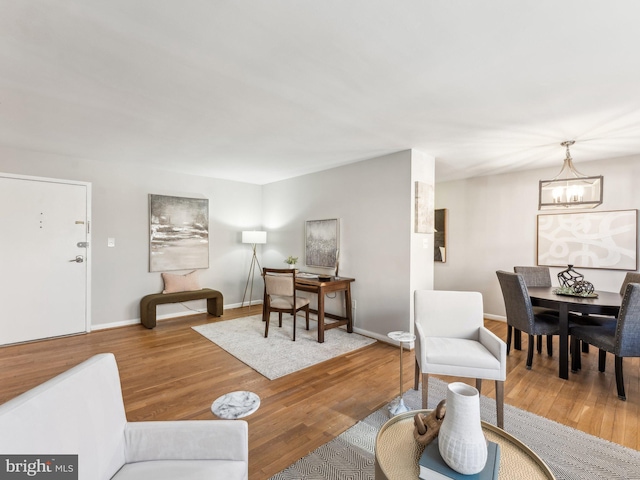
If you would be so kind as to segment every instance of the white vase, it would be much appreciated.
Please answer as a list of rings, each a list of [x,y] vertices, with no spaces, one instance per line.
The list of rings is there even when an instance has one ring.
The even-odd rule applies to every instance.
[[[482,430],[480,415],[479,398],[478,390],[464,383],[456,382],[448,385],[446,397],[446,413],[438,435],[438,444],[440,453],[445,462],[453,469],[458,472],[467,475],[478,473],[484,468],[487,460],[487,442]]]

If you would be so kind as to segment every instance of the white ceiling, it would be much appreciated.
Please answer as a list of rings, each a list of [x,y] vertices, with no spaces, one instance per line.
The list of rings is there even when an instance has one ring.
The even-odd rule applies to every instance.
[[[595,175],[583,162],[640,153],[640,1],[629,0],[239,0],[0,0],[0,145],[99,161],[136,163],[193,174],[263,184],[411,148],[436,156],[438,180],[445,180],[547,166],[562,167],[563,139],[577,140],[571,150],[577,169]]]

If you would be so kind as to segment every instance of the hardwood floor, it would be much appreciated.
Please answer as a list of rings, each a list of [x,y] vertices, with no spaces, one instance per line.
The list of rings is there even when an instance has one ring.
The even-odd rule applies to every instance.
[[[260,306],[229,310],[220,319],[204,314],[161,321],[155,329],[149,330],[139,325],[99,331],[88,334],[10,346],[0,347],[0,404],[10,399],[97,353],[113,351],[118,362],[128,420],[214,419],[209,407],[215,398],[230,391],[242,389],[256,392],[261,398],[261,408],[249,418],[250,476],[251,480],[266,479],[339,434],[397,396],[399,377],[398,347],[378,342],[360,350],[272,381],[265,378],[191,329],[194,325],[231,319],[260,312]],[[635,449],[639,449],[640,359],[625,359],[625,384],[628,401],[617,400],[612,356],[608,358],[607,372],[603,374],[597,371],[597,351],[592,348],[590,354],[583,354],[583,369],[567,381],[557,378],[557,357],[535,354],[532,371],[525,370],[526,351],[513,351],[509,357],[507,381],[505,385],[505,402],[569,426]],[[404,360],[405,391],[413,386],[414,354],[406,350]],[[506,338],[506,324],[488,319],[486,325],[502,338]],[[483,394],[493,396],[493,382],[483,382]]]

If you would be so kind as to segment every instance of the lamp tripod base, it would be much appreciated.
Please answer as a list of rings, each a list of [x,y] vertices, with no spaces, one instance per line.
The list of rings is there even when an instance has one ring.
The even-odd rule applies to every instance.
[[[389,411],[393,416],[403,413],[410,411],[410,410],[405,404],[402,397],[399,397],[399,398],[392,402],[389,406]]]

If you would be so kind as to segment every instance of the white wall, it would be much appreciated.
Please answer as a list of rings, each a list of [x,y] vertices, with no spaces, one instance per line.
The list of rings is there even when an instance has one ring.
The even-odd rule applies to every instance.
[[[210,214],[210,267],[199,272],[202,286],[217,289],[223,293],[225,306],[235,305],[241,302],[251,258],[251,249],[240,242],[240,231],[261,227],[261,186],[179,174],[127,165],[114,165],[4,148],[0,148],[0,172],[92,182],[93,189],[92,216],[92,328],[139,322],[139,301],[145,294],[161,292],[162,286],[161,274],[148,272],[149,241],[148,193],[208,198]],[[193,313],[181,305],[160,305],[157,311],[159,317]],[[207,306],[204,300],[189,302],[191,308],[203,310]],[[116,248],[107,248],[107,237],[116,238]]]
[[[201,285],[222,291],[226,307],[240,306],[251,259],[251,247],[241,243],[241,231],[265,228],[268,232],[268,244],[257,248],[262,266],[284,267],[283,259],[290,255],[299,256],[304,266],[304,227],[306,219],[341,218],[340,276],[354,276],[353,297],[356,301],[356,329],[387,341],[386,333],[393,330],[412,330],[412,293],[414,288],[433,288],[433,235],[414,233],[415,180],[433,183],[434,160],[422,153],[410,150],[264,186],[180,174],[130,165],[108,164],[47,154],[0,148],[0,172],[91,182],[93,188],[92,213],[92,325],[94,329],[139,322],[139,300],[145,295],[162,291],[161,273],[148,273],[149,238],[148,193],[208,198],[210,210],[210,267],[199,271]],[[181,305],[162,305],[158,307],[158,318],[193,313]],[[253,300],[261,300],[262,285],[259,276],[254,283]],[[328,300],[327,311],[343,311],[341,302]],[[204,300],[188,303],[191,308],[205,310]],[[107,237],[116,238],[116,248],[107,248]]]
[[[409,150],[325,171],[265,185],[263,189],[264,228],[268,231],[268,243],[263,248],[263,267],[284,268],[283,260],[290,255],[299,257],[298,269],[310,271],[323,271],[304,266],[304,239],[305,221],[334,218],[341,219],[340,264],[340,276],[353,277],[352,295],[356,303],[355,330],[387,341],[386,333],[395,330],[413,330],[411,304],[412,288],[433,288],[433,235],[419,235],[428,239],[425,247],[419,251],[428,253],[419,257],[411,246],[414,238],[413,225],[414,180],[433,182],[433,159],[418,152]],[[326,310],[343,312],[342,303],[336,299],[326,303]],[[420,269],[421,273],[411,277],[412,268]]]
[[[435,264],[435,288],[442,290],[475,290],[483,293],[485,311],[488,317],[504,318],[505,313],[503,300],[495,272],[500,269],[512,271],[514,265],[536,265],[536,225],[538,213],[559,213],[554,210],[538,211],[538,180],[555,177],[561,166],[560,160],[556,168],[531,170],[523,172],[475,178],[436,184],[435,207],[448,209],[447,262]],[[604,202],[598,208],[583,211],[598,211],[640,209],[640,190],[637,186],[640,175],[640,155],[623,158],[579,164],[575,165],[583,174],[604,176]],[[600,291],[618,291],[626,272],[614,270],[578,269]],[[555,275],[564,268],[551,268],[552,279],[556,285]]]

